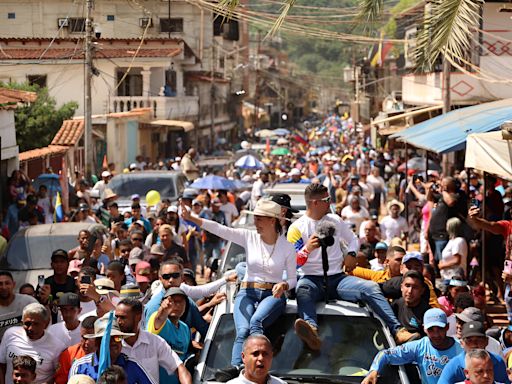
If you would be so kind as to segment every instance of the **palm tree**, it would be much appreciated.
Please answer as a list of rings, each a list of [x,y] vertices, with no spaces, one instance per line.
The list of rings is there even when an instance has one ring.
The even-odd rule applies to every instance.
[[[480,11],[484,1],[480,0],[427,0],[423,25],[417,38],[416,51],[416,65],[419,70],[430,70],[440,54],[454,61],[465,56],[471,46],[471,38],[480,21]],[[360,0],[360,11],[359,18],[373,24],[380,16],[384,7],[384,0]],[[272,35],[280,28],[287,14],[297,0],[282,0],[281,14],[269,32]],[[240,0],[220,0],[219,5],[232,10],[239,5]]]

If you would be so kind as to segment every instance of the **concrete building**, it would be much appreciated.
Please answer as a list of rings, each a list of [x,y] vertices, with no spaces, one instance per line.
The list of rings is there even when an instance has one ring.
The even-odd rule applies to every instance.
[[[123,0],[95,0],[92,13],[95,35],[93,55],[94,76],[93,80],[92,114],[97,115],[126,112],[136,108],[150,108],[152,112],[149,121],[137,127],[151,137],[150,141],[160,145],[140,145],[140,154],[153,160],[175,156],[192,144],[204,149],[213,149],[219,138],[236,135],[236,113],[227,107],[233,102],[230,78],[234,68],[244,60],[242,43],[248,40],[242,36],[248,29],[233,19],[222,25],[222,18],[216,18],[213,12],[180,0],[173,1],[151,0],[129,3]],[[48,87],[58,104],[73,100],[80,104],[76,116],[84,115],[84,57],[85,1],[51,0],[28,0],[23,2],[8,0],[0,2],[0,14],[5,20],[0,26],[1,62],[0,81],[29,82]]]

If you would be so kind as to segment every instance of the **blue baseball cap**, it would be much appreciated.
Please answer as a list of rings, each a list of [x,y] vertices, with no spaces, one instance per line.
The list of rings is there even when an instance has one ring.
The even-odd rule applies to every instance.
[[[375,247],[375,250],[386,250],[387,252],[388,247],[386,243],[384,242],[378,242]]]
[[[428,329],[435,326],[443,328],[447,325],[448,321],[447,322],[447,317],[444,311],[438,308],[431,308],[425,312],[423,320],[424,328]]]
[[[408,261],[413,260],[417,260],[423,264],[423,257],[421,253],[417,252],[407,252],[405,256],[404,256],[402,260],[402,264],[406,264]]]

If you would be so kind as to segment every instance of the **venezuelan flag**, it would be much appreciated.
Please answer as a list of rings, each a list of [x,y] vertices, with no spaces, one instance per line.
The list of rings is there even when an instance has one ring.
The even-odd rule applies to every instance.
[[[62,205],[62,201],[61,197],[60,192],[57,192],[56,202],[55,206],[54,217],[54,222],[62,222],[64,218],[64,210]]]

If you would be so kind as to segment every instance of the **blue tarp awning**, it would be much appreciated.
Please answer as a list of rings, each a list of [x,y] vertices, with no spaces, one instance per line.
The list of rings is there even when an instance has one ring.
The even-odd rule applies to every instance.
[[[407,129],[390,136],[391,138],[406,142],[416,147],[439,153],[445,153],[463,149],[466,144],[466,139],[469,134],[487,132],[499,129],[502,123],[508,120],[512,120],[512,98],[501,100],[458,109],[443,115],[440,115],[415,125]]]

